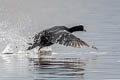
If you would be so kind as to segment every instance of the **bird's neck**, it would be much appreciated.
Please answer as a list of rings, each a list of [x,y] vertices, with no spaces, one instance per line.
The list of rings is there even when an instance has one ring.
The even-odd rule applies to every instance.
[[[67,30],[71,33],[78,31],[79,31],[77,27],[72,27]]]

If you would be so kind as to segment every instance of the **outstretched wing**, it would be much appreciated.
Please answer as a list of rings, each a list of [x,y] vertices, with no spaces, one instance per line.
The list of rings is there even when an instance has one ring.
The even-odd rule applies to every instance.
[[[68,46],[76,47],[80,48],[85,47],[89,47],[89,45],[85,42],[83,41],[79,38],[78,38],[72,34],[68,32],[64,31],[60,31],[62,32],[53,33],[53,37],[51,38],[54,38],[50,40],[53,40],[50,42],[56,43],[63,44],[61,45]]]

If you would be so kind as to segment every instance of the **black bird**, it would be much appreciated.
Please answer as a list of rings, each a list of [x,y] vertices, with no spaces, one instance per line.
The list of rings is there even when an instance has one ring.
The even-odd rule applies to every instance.
[[[34,48],[39,46],[39,50],[44,47],[46,47],[54,44],[57,43],[67,46],[77,47],[80,48],[85,46],[87,47],[91,47],[91,46],[90,46],[85,42],[79,38],[78,38],[72,34],[73,32],[78,31],[87,31],[85,30],[83,25],[76,25],[78,26],[74,26],[70,28],[68,28],[65,26],[55,26],[53,27],[42,31],[37,34],[35,34],[34,38],[33,36],[34,40],[33,38],[33,43],[27,43],[30,45],[27,50],[30,50]],[[92,46],[92,47],[92,48],[97,49],[96,47]]]

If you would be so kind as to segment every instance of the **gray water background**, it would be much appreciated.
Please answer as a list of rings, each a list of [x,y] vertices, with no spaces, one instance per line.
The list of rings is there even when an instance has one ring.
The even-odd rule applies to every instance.
[[[84,25],[87,32],[78,32],[74,33],[75,35],[85,41],[91,45],[94,45],[100,49],[97,51],[92,49],[86,48],[80,48],[82,49],[67,47],[67,48],[63,46],[57,44],[52,46],[53,51],[55,54],[50,55],[46,57],[46,56],[41,57],[40,59],[35,59],[29,57],[31,56],[24,54],[12,54],[10,55],[4,54],[0,54],[0,80],[63,80],[61,79],[70,80],[120,80],[120,46],[119,48],[120,42],[120,0],[0,0],[0,51],[1,53],[5,49],[8,44],[11,44],[13,49],[15,49],[14,46],[18,45],[18,49],[14,51],[17,52],[19,49],[23,49],[22,44],[25,44],[26,39],[30,36],[44,29],[52,27],[57,25],[64,25],[70,27],[77,25],[82,24]]]

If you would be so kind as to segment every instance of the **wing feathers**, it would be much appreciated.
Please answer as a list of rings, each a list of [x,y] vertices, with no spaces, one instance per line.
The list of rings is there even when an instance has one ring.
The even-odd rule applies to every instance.
[[[78,38],[72,34],[68,32],[62,31],[54,34],[55,36],[53,40],[52,38],[53,42],[52,40],[53,43],[58,43],[65,46],[69,46],[76,47],[80,48],[84,46],[87,47],[89,47],[89,45],[85,42]]]
[[[51,42],[53,43],[57,43],[65,46],[69,46],[77,48],[87,47],[91,47],[91,48],[98,49],[96,47],[92,47],[88,45],[88,44],[79,38],[78,38],[72,34],[68,32],[64,31],[60,31],[62,32],[53,33],[52,35],[54,36]]]

